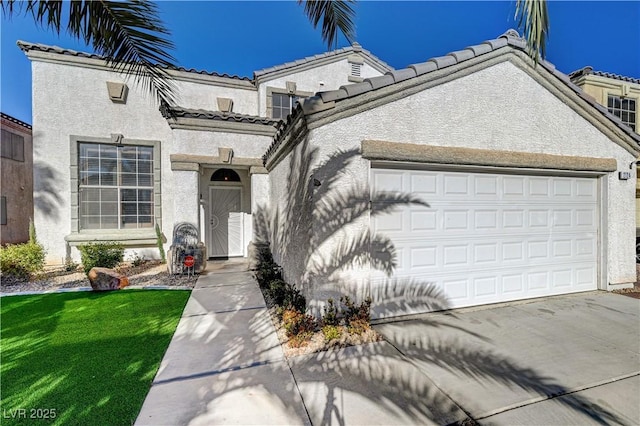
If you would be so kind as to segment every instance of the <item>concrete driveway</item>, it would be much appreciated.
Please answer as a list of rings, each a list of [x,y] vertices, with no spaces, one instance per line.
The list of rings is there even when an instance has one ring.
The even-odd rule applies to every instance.
[[[490,307],[466,309],[447,314],[428,314],[408,320],[379,324],[374,327],[444,394],[466,413],[481,424],[529,425],[576,424],[640,424],[640,300],[604,292],[590,292]]]

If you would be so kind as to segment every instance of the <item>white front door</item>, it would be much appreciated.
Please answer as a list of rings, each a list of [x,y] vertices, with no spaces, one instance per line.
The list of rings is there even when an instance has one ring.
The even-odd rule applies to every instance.
[[[208,255],[211,257],[243,256],[243,250],[244,244],[243,237],[244,233],[243,228],[242,205],[242,188],[238,187],[220,187],[216,186],[209,189],[209,222]]]

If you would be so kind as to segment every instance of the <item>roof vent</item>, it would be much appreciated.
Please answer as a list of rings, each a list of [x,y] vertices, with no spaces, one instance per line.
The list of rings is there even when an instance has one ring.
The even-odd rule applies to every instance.
[[[362,65],[361,64],[351,63],[351,75],[355,77],[361,77],[361,69]]]

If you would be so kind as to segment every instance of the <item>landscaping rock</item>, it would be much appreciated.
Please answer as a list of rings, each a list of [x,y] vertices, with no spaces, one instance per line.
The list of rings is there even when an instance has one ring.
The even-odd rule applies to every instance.
[[[118,273],[112,269],[98,267],[94,267],[89,272],[88,276],[91,286],[94,291],[102,291],[117,290],[125,287],[129,285],[129,281],[127,277]]]

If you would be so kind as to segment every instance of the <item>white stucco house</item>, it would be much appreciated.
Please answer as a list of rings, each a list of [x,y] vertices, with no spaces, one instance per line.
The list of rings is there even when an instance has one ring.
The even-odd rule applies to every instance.
[[[303,289],[313,311],[339,293],[372,297],[374,316],[381,317],[598,289],[611,290],[635,283],[635,161],[640,153],[640,137],[544,60],[535,67],[526,55],[524,41],[512,30],[499,37],[398,71],[357,45],[259,71],[250,78],[183,69],[170,71],[179,86],[180,105],[155,106],[144,93],[113,71],[98,56],[48,46],[18,42],[33,66],[34,192],[48,188],[48,204],[35,207],[35,222],[51,263],[78,256],[75,245],[98,239],[119,240],[132,249],[154,251],[156,222],[170,240],[173,224],[189,221],[199,227],[210,257],[247,256],[250,243],[267,240],[287,279]]]

